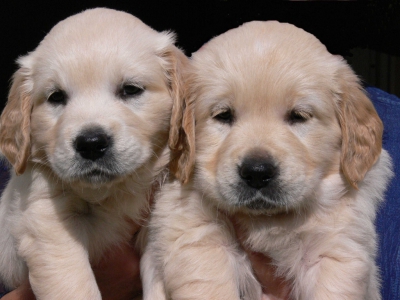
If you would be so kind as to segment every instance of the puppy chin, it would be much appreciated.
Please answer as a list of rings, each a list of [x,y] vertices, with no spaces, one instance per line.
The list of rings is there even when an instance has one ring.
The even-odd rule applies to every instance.
[[[94,169],[94,170],[83,172],[74,176],[79,181],[83,183],[84,185],[96,187],[104,185],[110,185],[114,182],[119,180],[118,179],[122,177],[121,174],[111,173],[110,172],[98,169]]]
[[[256,215],[274,215],[283,213],[287,213],[293,210],[294,208],[282,202],[275,202],[270,199],[262,197],[256,197],[254,198],[245,200],[241,199],[235,204],[231,206],[233,207],[230,209],[234,212],[242,212],[247,214]]]
[[[287,206],[282,203],[278,203],[275,201],[271,201],[273,200],[263,197],[257,197],[257,196],[250,199],[247,199],[243,201],[240,201],[238,205],[243,206],[250,210],[259,211],[271,211],[280,210],[285,207]]]
[[[61,179],[65,182],[68,182],[72,189],[86,201],[93,203],[98,203],[109,197],[111,192],[115,190],[115,186],[124,181],[129,176],[128,173],[123,173],[113,172],[107,169],[95,168],[91,169],[83,169],[73,174],[70,174],[70,177],[65,177]]]
[[[95,204],[103,201],[111,196],[111,192],[113,191],[112,186],[116,182],[110,182],[103,184],[96,185],[83,182],[78,180],[69,184],[74,193],[89,203]]]
[[[273,215],[292,212],[299,209],[300,203],[304,202],[298,196],[297,198],[290,194],[284,192],[282,188],[274,187],[276,188],[271,187],[263,190],[250,189],[238,183],[234,188],[223,188],[219,189],[221,197],[218,201],[220,207],[233,213],[238,212],[255,215]]]

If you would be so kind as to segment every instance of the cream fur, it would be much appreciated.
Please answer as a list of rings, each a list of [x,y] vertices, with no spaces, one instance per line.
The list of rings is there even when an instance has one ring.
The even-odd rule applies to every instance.
[[[148,192],[164,159],[161,155],[166,147],[172,106],[179,94],[181,61],[186,57],[174,45],[174,36],[168,32],[156,32],[133,16],[123,12],[106,9],[92,9],[70,17],[56,25],[34,51],[18,60],[20,69],[15,73],[7,105],[1,117],[0,149],[16,170],[2,195],[0,206],[0,280],[9,288],[15,288],[28,277],[37,299],[102,299],[89,263],[96,263],[107,249],[131,241],[130,222],[140,223],[143,211],[148,208]],[[112,140],[102,161],[82,158],[74,146],[77,136],[86,130],[99,127]],[[144,89],[139,95],[121,97],[121,90],[127,83]],[[53,91],[62,90],[66,96],[65,104],[55,104],[48,100]]]
[[[315,37],[292,25],[275,22],[250,22],[213,39],[192,56],[187,86],[181,135],[183,157],[177,166],[191,170],[190,162],[195,161],[193,175],[185,178],[185,171],[177,172],[181,180],[189,182],[183,185],[172,179],[159,193],[151,219],[149,242],[142,261],[142,269],[145,299],[258,299],[262,297],[261,289],[253,275],[249,263],[237,240],[230,220],[234,219],[244,233],[244,243],[252,250],[269,256],[277,268],[277,275],[284,277],[290,286],[292,299],[311,300],[340,299],[379,299],[379,271],[375,263],[377,247],[374,223],[376,211],[383,198],[385,189],[392,174],[390,157],[381,147],[383,126],[370,101],[363,92],[357,77],[342,58],[331,55]],[[238,171],[248,157],[272,161],[277,171],[269,184],[261,189],[248,188]],[[228,122],[221,121],[219,115],[230,111],[232,119]],[[196,148],[195,160],[185,155],[194,151],[185,148],[194,144]],[[263,298],[268,299],[268,291],[264,291]]]

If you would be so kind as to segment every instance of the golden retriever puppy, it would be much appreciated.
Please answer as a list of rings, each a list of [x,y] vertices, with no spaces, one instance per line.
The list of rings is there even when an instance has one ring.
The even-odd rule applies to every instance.
[[[386,151],[382,150],[382,124],[372,104],[363,91],[357,77],[341,57],[332,55],[314,36],[292,25],[270,21],[248,23],[214,38],[193,55],[187,77],[187,94],[183,103],[182,128],[173,130],[170,139],[172,148],[176,150],[172,168],[185,185],[172,181],[164,186],[158,196],[151,219],[149,243],[142,261],[145,299],[268,299],[268,291],[262,291],[253,274],[248,259],[240,247],[232,227],[232,219],[239,226],[245,247],[270,257],[276,269],[276,275],[284,278],[290,287],[290,298],[306,300],[345,299],[379,299],[379,271],[375,263],[376,249],[375,214],[391,175],[391,161]]]
[[[38,299],[102,299],[89,263],[99,261],[105,250],[114,245],[129,242],[131,222],[140,222],[141,214],[148,205],[147,195],[156,173],[160,155],[166,147],[172,106],[180,94],[180,71],[186,58],[175,46],[173,33],[155,31],[130,14],[108,9],[91,9],[70,17],[56,25],[34,51],[18,60],[20,67],[14,76],[7,105],[1,115],[0,149],[16,171],[2,195],[0,206],[0,280],[9,288],[14,288],[28,278]]]

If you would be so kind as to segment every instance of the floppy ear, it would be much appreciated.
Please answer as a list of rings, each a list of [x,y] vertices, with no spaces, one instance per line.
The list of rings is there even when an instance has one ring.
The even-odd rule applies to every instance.
[[[186,71],[189,64],[189,60],[184,53],[177,48],[172,46],[166,54],[166,58],[170,63],[170,67],[168,73],[170,90],[173,101],[173,105],[170,124],[169,141],[168,143],[171,150],[170,167],[170,171],[183,183],[187,182],[192,171],[194,163],[194,126],[193,105],[187,97],[187,92],[186,88],[187,84]]]
[[[349,183],[356,189],[358,189],[358,183],[363,180],[364,176],[377,160],[381,152],[382,146],[383,125],[372,103],[365,93],[361,86],[357,77],[347,65],[340,75],[340,99],[338,109],[338,116],[342,132],[341,165],[342,172]]]
[[[0,149],[7,159],[13,166],[17,175],[19,175],[23,173],[26,167],[27,160],[30,154],[30,116],[32,108],[32,103],[30,93],[31,88],[30,77],[30,70],[27,68],[22,66],[14,75],[12,85],[9,94],[7,103],[0,117]]]
[[[194,106],[193,97],[189,97],[186,92],[180,102],[175,104],[172,112],[170,132],[169,142],[169,146],[171,150],[171,154],[170,171],[183,183],[187,183],[193,170],[195,158],[195,129]]]

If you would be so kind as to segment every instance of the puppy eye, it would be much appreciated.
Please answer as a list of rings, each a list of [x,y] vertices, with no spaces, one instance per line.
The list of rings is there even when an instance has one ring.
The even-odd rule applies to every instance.
[[[66,105],[67,97],[65,92],[61,90],[56,90],[58,91],[54,91],[48,98],[48,102],[55,105]]]
[[[293,110],[289,112],[288,115],[287,119],[290,124],[294,124],[303,123],[312,118],[312,114],[309,112],[297,110]]]
[[[122,86],[120,93],[119,93],[121,98],[125,99],[138,96],[144,92],[144,89],[137,86],[131,84],[127,84],[127,85]]]
[[[230,109],[219,113],[213,117],[216,120],[222,123],[229,124],[231,124],[233,121],[233,115],[231,110]]]

